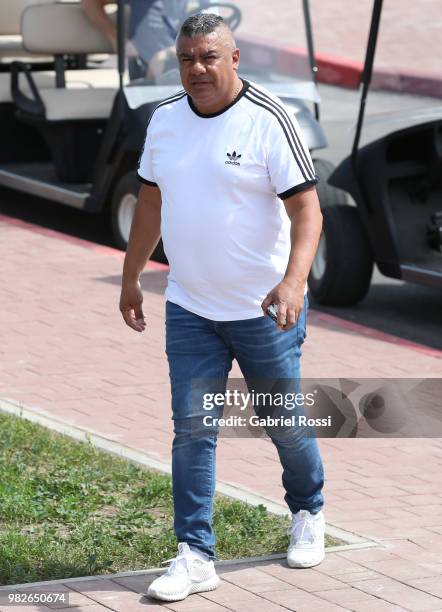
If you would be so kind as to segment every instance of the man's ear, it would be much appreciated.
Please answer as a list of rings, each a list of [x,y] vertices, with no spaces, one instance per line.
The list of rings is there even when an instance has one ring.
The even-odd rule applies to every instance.
[[[236,70],[238,69],[240,60],[240,51],[237,47],[232,53],[232,57],[233,69]]]

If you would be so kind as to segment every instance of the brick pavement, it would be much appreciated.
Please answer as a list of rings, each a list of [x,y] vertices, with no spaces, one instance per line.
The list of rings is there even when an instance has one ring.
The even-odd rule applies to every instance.
[[[0,397],[22,402],[26,406],[137,449],[154,459],[168,462],[171,436],[167,366],[164,354],[163,290],[166,272],[158,267],[148,269],[143,277],[145,311],[149,313],[147,334],[135,334],[123,325],[117,308],[122,254],[0,216],[0,245],[2,292],[0,319]],[[342,551],[328,554],[325,562],[315,570],[293,571],[274,561],[245,568],[223,569],[224,586],[213,594],[192,597],[192,601],[167,607],[176,610],[317,610],[442,610],[441,590],[442,564],[442,440],[320,440],[326,471],[326,517],[331,524],[379,542],[380,548]],[[357,326],[347,329],[344,322],[312,312],[304,354],[304,375],[330,377],[384,376],[436,377],[441,375],[441,353],[391,342],[383,334],[357,333]],[[256,493],[271,501],[282,503],[279,465],[269,441],[221,439],[218,454],[218,480]],[[141,605],[137,590],[145,578],[136,578],[116,588],[115,581],[105,580],[102,590],[90,596],[87,582],[80,589],[87,601],[79,599],[75,609],[137,610]],[[261,478],[255,479],[258,464]]]

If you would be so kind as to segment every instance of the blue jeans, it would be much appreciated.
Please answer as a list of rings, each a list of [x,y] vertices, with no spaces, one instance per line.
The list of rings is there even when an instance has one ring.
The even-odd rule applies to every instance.
[[[166,303],[166,350],[170,371],[174,433],[172,452],[173,497],[175,514],[174,527],[178,542],[186,542],[214,559],[215,539],[211,524],[215,489],[215,455],[217,440],[217,429],[202,425],[205,412],[202,405],[195,407],[195,395],[192,381],[207,379],[213,387],[213,381],[217,381],[217,391],[224,391],[233,359],[237,360],[246,382],[264,379],[278,379],[299,381],[301,349],[306,333],[307,297],[296,326],[286,332],[277,331],[274,322],[268,317],[222,322],[212,321],[192,313],[171,302]],[[322,508],[323,467],[316,439],[298,427],[291,427],[281,435],[272,435],[272,431],[267,431],[277,449],[283,469],[282,481],[286,492],[285,500],[293,514],[303,508],[315,514]]]

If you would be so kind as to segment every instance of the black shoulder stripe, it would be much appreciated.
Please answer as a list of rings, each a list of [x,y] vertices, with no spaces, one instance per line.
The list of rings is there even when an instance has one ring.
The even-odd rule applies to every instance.
[[[179,91],[175,94],[163,100],[155,107],[150,116],[147,123],[146,129],[147,129],[156,110],[165,105],[178,101],[183,98],[187,95],[186,91],[182,90],[180,91]]]
[[[274,114],[283,128],[285,132],[292,149],[296,148],[298,155],[294,154],[298,164],[306,180],[313,180],[315,177],[315,172],[310,160],[309,156],[306,152],[302,144],[298,134],[285,108],[270,98],[262,92],[251,86],[250,93],[255,97],[250,99],[254,102],[262,106]],[[290,136],[287,136],[287,131]]]
[[[183,98],[187,95],[186,91],[182,90],[169,97],[159,103],[152,112],[147,122],[146,129],[146,133],[151,121],[154,114],[157,109],[163,106],[177,101]],[[138,170],[140,169],[141,159],[143,155],[145,147],[146,142],[146,138],[145,138],[138,161],[138,167],[137,165]]]
[[[306,173],[304,165],[299,157],[299,153],[295,149],[293,141],[287,130],[286,125],[281,118],[272,108],[258,100],[246,94],[245,97],[255,104],[264,108],[274,115],[278,121],[287,139],[289,145],[297,164],[301,171],[305,181],[311,180],[311,177]]]
[[[303,163],[305,172],[313,179],[315,175],[314,169],[311,163],[309,156],[306,152],[302,144],[298,134],[284,106],[280,104],[255,87],[253,87],[253,94],[264,103],[272,107],[275,111],[285,122],[288,130],[294,142],[296,148]]]
[[[315,172],[309,157],[306,153],[303,147],[298,134],[289,116],[285,107],[281,104],[271,98],[264,92],[253,86],[252,85],[252,89],[256,96],[262,100],[267,102],[282,114],[285,118],[288,123],[288,127],[300,149],[302,157],[306,165],[306,170],[310,172],[315,177]]]
[[[171,103],[180,99],[187,95],[186,91],[184,90],[180,90],[173,94],[173,95],[166,98],[159,103],[156,108],[157,108],[166,104]]]

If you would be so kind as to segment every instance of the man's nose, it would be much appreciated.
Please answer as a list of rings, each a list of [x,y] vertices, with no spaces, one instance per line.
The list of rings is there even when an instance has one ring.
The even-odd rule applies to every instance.
[[[199,61],[195,61],[192,65],[191,69],[193,75],[199,75],[204,74],[206,70],[204,65],[203,63]]]

